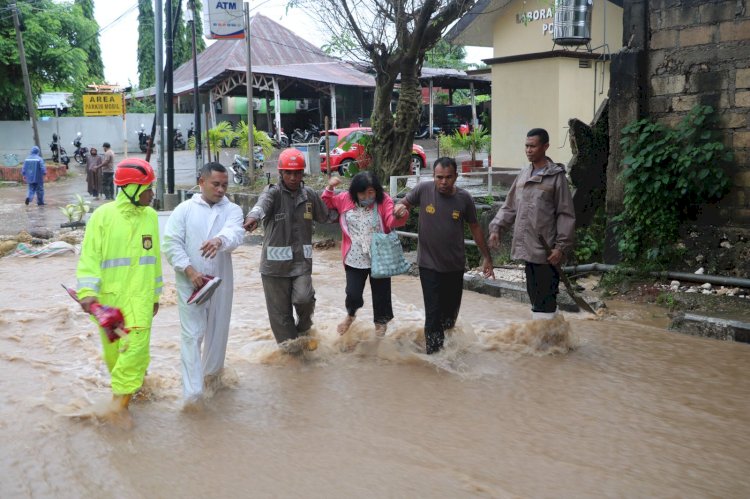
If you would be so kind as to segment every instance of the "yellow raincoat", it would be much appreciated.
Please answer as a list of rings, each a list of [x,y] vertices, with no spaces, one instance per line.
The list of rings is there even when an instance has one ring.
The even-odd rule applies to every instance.
[[[121,191],[114,202],[102,206],[95,210],[87,225],[77,269],[77,289],[79,299],[95,296],[101,304],[116,307],[122,311],[126,326],[131,332],[124,338],[110,343],[105,333],[101,331],[104,358],[111,375],[112,392],[116,395],[125,395],[134,393],[140,388],[150,360],[149,347],[154,304],[158,303],[163,286],[158,223],[157,214],[151,207],[134,206],[126,195]],[[138,185],[132,184],[124,187],[132,194]],[[119,351],[124,341],[128,346],[123,353]]]

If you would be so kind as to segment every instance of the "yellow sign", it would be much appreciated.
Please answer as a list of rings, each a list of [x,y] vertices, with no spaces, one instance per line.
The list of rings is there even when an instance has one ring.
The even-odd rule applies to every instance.
[[[123,101],[122,94],[83,94],[83,101],[84,116],[114,116],[123,114]]]

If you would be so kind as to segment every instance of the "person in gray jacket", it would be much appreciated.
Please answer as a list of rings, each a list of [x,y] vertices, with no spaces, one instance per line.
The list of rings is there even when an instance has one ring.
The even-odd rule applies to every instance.
[[[245,219],[244,228],[251,232],[257,228],[259,220],[263,222],[264,236],[260,268],[270,325],[277,343],[289,352],[304,346],[295,341],[298,337],[307,335],[312,326],[312,318],[315,306],[315,293],[312,283],[312,241],[313,221],[328,222],[329,211],[315,191],[303,184],[302,179],[305,163],[302,153],[295,149],[286,149],[279,157],[278,168],[280,176],[280,185],[271,185],[262,193],[257,202]],[[313,350],[316,343],[309,341],[305,347]],[[297,321],[294,320],[293,309],[297,316]]]
[[[573,248],[575,236],[575,214],[571,195],[566,178],[564,165],[553,162],[546,154],[549,144],[549,135],[544,129],[534,128],[527,133],[525,145],[526,155],[530,163],[527,167],[523,168],[514,181],[504,203],[489,225],[489,246],[496,249],[500,242],[500,232],[514,226],[511,251],[511,258],[525,261],[527,290],[532,306],[532,319],[553,319],[557,310],[557,297],[560,277],[556,268]],[[541,234],[551,249],[549,256],[539,239]]]

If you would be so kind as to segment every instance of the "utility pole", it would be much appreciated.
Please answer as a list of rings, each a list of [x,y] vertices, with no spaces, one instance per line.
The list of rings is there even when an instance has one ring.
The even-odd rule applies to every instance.
[[[244,3],[245,34],[247,55],[246,78],[248,122],[248,149],[249,163],[248,174],[251,180],[254,180],[255,165],[254,152],[254,138],[253,134],[254,130],[253,103],[253,80],[251,62],[250,24],[249,7],[249,3]]]
[[[21,31],[16,2],[12,0],[11,7],[13,20],[15,29],[20,61],[21,65],[25,90],[27,103],[27,110],[32,124],[33,132],[34,145],[41,147],[37,125],[35,108],[32,95],[24,47]]]
[[[166,179],[164,145],[165,144],[163,123],[164,121],[164,100],[163,96],[164,82],[163,59],[163,30],[162,21],[163,5],[162,0],[155,0],[154,4],[155,17],[154,21],[155,51],[155,97],[156,111],[154,123],[152,130],[152,144],[148,151],[150,152],[155,145],[157,153],[157,164],[159,172],[159,178],[157,196],[159,203],[160,209],[164,211],[165,201]]]
[[[172,25],[173,21],[172,0],[166,0],[166,24],[165,31],[167,32],[166,45],[166,68],[165,72],[166,88],[166,101],[167,135],[166,139],[167,145],[167,194],[174,194],[175,181],[174,162],[174,117],[173,112],[174,108],[173,95],[173,42],[174,38]]]
[[[198,79],[197,53],[196,40],[196,8],[194,0],[188,0],[188,9],[186,13],[189,17],[188,21],[190,22],[192,30],[192,46],[193,68],[193,94],[194,116],[194,130],[196,157],[196,182],[197,184],[200,169],[203,165],[201,134],[201,124],[200,103]]]

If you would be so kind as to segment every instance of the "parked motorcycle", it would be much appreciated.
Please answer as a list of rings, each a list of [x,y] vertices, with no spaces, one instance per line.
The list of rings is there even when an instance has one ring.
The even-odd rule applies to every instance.
[[[416,139],[424,139],[429,137],[429,128],[428,124],[424,123],[419,125],[419,129],[415,132],[414,137]],[[433,137],[434,137],[442,133],[442,128],[438,126],[432,126],[432,133]]]
[[[186,150],[186,142],[184,137],[180,129],[180,124],[174,132],[174,150]]]
[[[50,148],[52,152],[52,156],[53,162],[58,163],[59,159],[59,139],[56,133],[53,133],[53,137],[52,135],[53,140],[50,144]]]
[[[52,152],[53,156],[53,162],[57,163],[61,163],[67,167],[70,161],[69,157],[66,151],[60,143],[59,138],[57,134],[53,134],[53,140],[50,144],[50,148]]]
[[[248,175],[249,159],[238,154],[235,154],[233,161],[230,166],[233,181],[235,184],[242,185],[248,181],[250,176]],[[262,169],[264,165],[264,155],[260,146],[256,146],[254,149],[254,169]]]
[[[293,144],[298,143],[308,143],[317,142],[319,138],[319,128],[311,123],[307,126],[309,127],[303,131],[297,128],[296,128],[292,134],[291,141]]]
[[[271,140],[274,147],[279,148],[285,148],[289,147],[290,143],[289,139],[282,128],[279,135],[279,139],[276,138],[276,128],[274,123],[273,130],[271,136]]]
[[[149,136],[145,129],[144,124],[140,124],[140,130],[136,132],[138,136],[139,148],[142,153],[146,152],[148,148]]]
[[[79,165],[85,164],[88,152],[88,148],[82,146],[82,136],[81,132],[78,132],[76,138],[72,143],[76,148],[74,152],[74,158]]]

